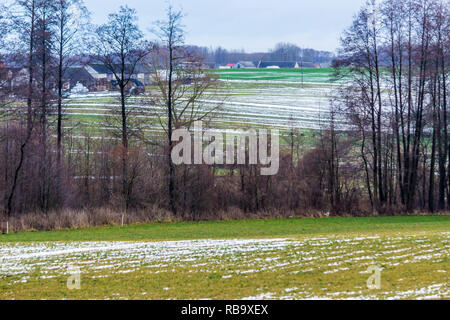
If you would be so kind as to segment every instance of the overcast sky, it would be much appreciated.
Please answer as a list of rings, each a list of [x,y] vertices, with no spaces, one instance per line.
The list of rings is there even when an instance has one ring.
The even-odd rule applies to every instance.
[[[248,52],[266,51],[279,42],[290,42],[301,46],[322,50],[334,51],[338,46],[340,33],[351,24],[352,18],[365,0],[172,0],[173,7],[184,10],[186,15],[184,22],[187,32],[186,43],[196,45],[212,47],[221,46],[228,49],[244,49]],[[163,18],[167,4],[167,0],[84,0],[92,15],[93,22],[97,24],[105,22],[108,14],[114,12],[122,5],[128,5],[138,11],[140,25],[143,31],[148,31],[154,21]]]

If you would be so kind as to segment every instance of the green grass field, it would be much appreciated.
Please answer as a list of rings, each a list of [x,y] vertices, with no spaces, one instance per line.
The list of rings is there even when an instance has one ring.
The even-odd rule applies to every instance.
[[[218,70],[221,79],[225,80],[262,81],[273,81],[315,83],[329,83],[332,79],[333,68],[315,69],[311,69],[307,68],[305,69],[233,69],[228,69]]]
[[[123,228],[119,227],[101,227],[89,229],[44,232],[34,232],[0,235],[0,243],[11,242],[82,241],[168,241],[183,240],[248,238],[293,237],[309,235],[331,235],[359,233],[374,234],[386,232],[450,231],[450,216],[412,216],[410,217],[380,217],[358,218],[327,218],[319,219],[313,218],[293,219],[259,220],[207,222],[192,223],[188,222],[174,223],[159,223],[127,226]]]
[[[259,220],[193,223],[171,223],[98,228],[86,230],[23,233],[0,236],[0,299],[304,299],[450,299],[449,276],[450,216],[421,217],[328,218],[314,219]],[[381,289],[368,289],[367,280],[372,275],[368,271],[370,266],[380,267]],[[77,267],[80,272],[80,290],[68,290],[67,281]]]

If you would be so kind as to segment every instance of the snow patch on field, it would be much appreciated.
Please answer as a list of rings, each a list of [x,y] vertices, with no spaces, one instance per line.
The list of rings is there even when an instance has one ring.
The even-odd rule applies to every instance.
[[[431,266],[436,263],[433,273],[440,276],[436,278],[448,279],[445,261],[449,257],[448,233],[433,234],[433,241],[429,241],[427,235],[413,235],[389,237],[374,236],[370,237],[355,236],[351,237],[340,236],[320,237],[301,239],[261,239],[174,241],[156,242],[65,242],[0,244],[0,282],[13,288],[17,284],[30,282],[30,275],[39,274],[40,279],[49,279],[66,276],[68,266],[78,266],[82,273],[94,279],[114,277],[114,274],[125,274],[139,272],[147,274],[170,274],[182,269],[188,274],[195,274],[220,279],[225,283],[240,278],[262,277],[275,273],[285,276],[307,277],[319,274],[331,280],[336,277],[362,278],[361,289],[369,275],[368,267],[381,262],[382,270],[390,270],[425,262]],[[331,287],[326,288],[325,295],[316,295],[317,289],[293,286],[276,292],[269,286],[268,293],[260,293],[246,299],[350,299],[390,298],[395,299],[429,299],[450,297],[450,290],[446,279],[437,283],[414,284],[418,287],[404,287],[400,290],[392,290],[371,295],[357,287],[345,293]]]

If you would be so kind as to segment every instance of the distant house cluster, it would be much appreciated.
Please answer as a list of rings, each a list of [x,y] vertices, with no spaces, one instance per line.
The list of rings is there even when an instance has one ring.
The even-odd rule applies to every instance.
[[[70,91],[77,83],[81,84],[89,90],[89,91],[94,92],[112,90],[116,89],[115,77],[112,71],[107,66],[100,64],[90,64],[83,66],[78,66],[70,67],[66,70],[64,79],[67,79],[65,83],[65,90]],[[126,76],[130,76],[130,86],[145,86],[151,84],[151,76],[152,72],[151,68],[144,65],[137,65],[133,71],[131,66],[125,66]]]
[[[93,92],[113,91],[118,89],[116,78],[111,69],[120,69],[108,67],[105,64],[89,64],[69,67],[65,70],[63,87],[65,92],[70,92],[75,88],[81,88],[86,91]],[[241,61],[220,66],[213,63],[203,63],[200,68],[207,69],[212,69],[216,68],[223,69],[290,69],[313,68],[324,68],[329,67],[323,64],[307,62],[291,61]],[[140,92],[145,91],[145,86],[151,85],[154,81],[154,71],[151,66],[144,64],[139,64],[133,68],[130,66],[125,66],[125,76],[130,78],[128,89]],[[7,66],[0,61],[0,80],[3,86],[16,87],[26,84],[29,77],[27,68],[16,66]],[[56,88],[56,83],[50,84],[50,87]]]
[[[324,66],[319,63],[306,62],[292,61],[241,61],[237,63],[231,63],[223,66],[219,66],[219,69],[291,69],[312,68],[321,68],[329,66]]]
[[[91,92],[112,91],[118,88],[113,72],[107,66],[100,64],[88,64],[86,65],[74,66],[68,67],[65,71],[63,79],[63,89],[68,92],[77,86],[82,86]],[[27,68],[6,66],[4,63],[0,62],[0,79],[3,85],[11,88],[18,87],[27,83],[29,76],[29,72]],[[135,66],[134,71],[131,66],[125,66],[125,76],[130,77],[129,85],[130,89],[137,87],[141,87],[140,91],[145,90],[144,87],[151,84],[153,71],[147,66],[142,64]],[[56,83],[49,82],[49,86],[56,88]]]
[[[4,62],[0,62],[0,81],[2,86],[10,89],[14,87],[17,87],[22,84],[26,82],[28,73],[27,69],[21,67],[13,66],[7,66]]]

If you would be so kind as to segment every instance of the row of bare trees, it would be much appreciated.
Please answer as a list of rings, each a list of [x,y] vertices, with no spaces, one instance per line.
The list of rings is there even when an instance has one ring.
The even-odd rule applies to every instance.
[[[390,0],[378,2],[371,0],[360,10],[352,25],[345,33],[342,39],[341,59],[336,64],[339,68],[337,72],[347,84],[340,91],[341,105],[354,132],[358,134],[360,146],[359,151],[366,173],[367,193],[375,210],[398,205],[411,212],[426,201],[429,211],[444,210],[450,205],[449,181],[450,176],[447,98],[448,93],[450,14],[448,0]],[[419,186],[425,186],[421,194]],[[426,197],[418,197],[426,193]]]
[[[142,32],[138,27],[136,10],[122,6],[117,13],[111,14],[105,24],[87,29],[89,14],[81,1],[75,0],[48,1],[44,0],[17,0],[7,8],[2,8],[2,34],[10,49],[3,52],[1,73],[2,111],[2,140],[5,161],[2,172],[4,176],[2,185],[4,213],[8,220],[13,213],[56,210],[68,207],[88,207],[112,204],[120,210],[126,210],[154,201],[164,207],[164,202],[175,215],[177,211],[175,177],[177,173],[170,156],[172,148],[172,131],[181,127],[190,128],[195,120],[207,120],[213,111],[219,109],[220,103],[204,105],[201,101],[218,87],[218,78],[202,69],[202,60],[189,47],[184,45],[183,14],[168,7],[166,19],[153,24],[158,40],[151,43],[145,40]],[[71,101],[64,98],[64,84],[67,67],[87,61],[101,64],[112,73],[119,92],[118,104],[105,117],[104,125],[109,130],[93,135],[97,128],[80,133],[81,127],[64,117],[64,104]],[[153,71],[153,79],[157,93],[140,97],[141,105],[135,105],[136,97],[132,95],[131,85],[142,65]],[[157,192],[159,199],[145,200],[141,178],[153,186],[167,186],[164,193]],[[162,171],[158,174],[163,180],[148,180],[153,170]],[[164,116],[157,110],[166,110]],[[159,134],[162,128],[166,138]],[[153,127],[156,121],[160,129]]]
[[[63,79],[65,71],[74,55],[79,42],[78,35],[82,28],[86,10],[78,0],[49,1],[45,0],[18,0],[3,8],[2,21],[3,29],[2,36],[8,40],[5,48],[10,48],[2,52],[4,60],[8,67],[2,67],[2,78],[9,82],[9,86],[2,86],[2,90],[5,94],[3,101],[10,107],[2,108],[2,116],[8,129],[3,138],[5,146],[4,211],[8,217],[17,207],[17,193],[26,192],[36,186],[36,200],[41,210],[48,210],[51,202],[61,202],[59,191],[61,187],[63,140],[62,124],[63,120],[62,102],[63,94]],[[48,145],[54,132],[48,130],[56,124],[56,149]],[[23,179],[31,179],[36,178],[29,186],[24,186]],[[55,152],[57,156],[54,171],[52,173],[53,160]],[[50,177],[54,172],[56,178],[54,186]],[[18,155],[9,152],[16,147]],[[35,177],[29,170],[37,172]],[[56,120],[52,115],[57,114]],[[55,189],[54,194],[49,191]]]

